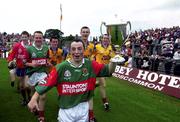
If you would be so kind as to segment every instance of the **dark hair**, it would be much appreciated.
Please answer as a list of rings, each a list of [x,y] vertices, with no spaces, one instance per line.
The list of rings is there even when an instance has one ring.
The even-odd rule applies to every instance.
[[[44,34],[40,31],[35,31],[33,35],[35,35],[35,33],[38,33],[43,35]]]
[[[108,36],[109,38],[109,34],[103,34],[103,36]]]
[[[83,45],[84,50],[85,49],[85,45],[83,41],[80,39],[75,39],[70,43],[69,50],[71,49],[71,44],[74,42],[81,42]]]
[[[51,37],[50,40],[51,43],[52,39],[58,39],[58,41],[60,40],[56,37]]]
[[[90,28],[86,26],[83,26],[81,29],[82,32],[82,29],[89,29],[90,31]]]
[[[24,31],[20,34],[23,35],[27,35],[29,38],[29,33],[27,31]]]
[[[104,34],[99,37],[100,42],[102,42],[104,36],[108,36],[110,40],[109,34]]]

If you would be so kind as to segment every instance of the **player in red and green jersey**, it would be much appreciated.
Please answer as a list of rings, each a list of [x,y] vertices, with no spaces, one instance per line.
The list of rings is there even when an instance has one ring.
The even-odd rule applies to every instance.
[[[48,60],[47,61],[48,57],[47,56],[49,48],[44,44],[43,43],[43,39],[42,34],[40,34],[39,30],[38,33],[35,33],[34,42],[31,47],[30,45],[27,49],[29,54],[29,59],[27,65],[29,66],[27,70],[27,75],[30,76],[34,73],[36,72],[40,73],[43,72],[47,72],[47,65],[46,67]]]
[[[39,97],[39,95],[42,95],[53,87],[56,86],[59,94],[59,107],[60,105],[58,120],[60,122],[68,122],[79,121],[88,122],[89,116],[89,106],[88,102],[92,97],[94,93],[95,84],[96,80],[96,77],[100,77],[109,76],[113,72],[115,67],[114,67],[113,63],[108,64],[110,65],[100,64],[95,61],[91,61],[88,59],[84,58],[84,54],[83,56],[84,50],[84,44],[81,40],[77,40],[72,42],[70,48],[70,52],[72,56],[70,59],[57,65],[50,73],[46,79],[40,81],[38,86],[36,86],[36,91],[28,105],[31,111],[32,112],[39,108],[37,101]]]
[[[35,30],[33,40],[34,38],[34,42],[31,47],[30,45],[27,49],[27,50],[29,54],[29,58],[27,64],[26,62],[26,66],[28,66],[27,71],[27,73],[26,73],[28,76],[26,80],[30,86],[32,86],[33,89],[34,87],[39,81],[40,80],[47,76],[48,66],[47,68],[48,63],[47,56],[48,50],[48,46],[45,45],[43,41],[44,41],[43,37],[43,33],[40,31],[36,31]],[[45,121],[44,116],[45,99],[46,95],[44,94],[45,95],[41,95],[39,99],[39,106],[40,108],[38,112],[39,116],[38,117],[39,122],[43,122]]]
[[[101,41],[101,44],[96,45],[96,48],[95,59],[98,63],[107,64],[109,63],[111,58],[115,56],[115,54],[110,43],[109,35],[105,34],[104,34]],[[100,95],[101,93],[103,103],[105,110],[109,110],[109,103],[107,99],[105,87],[106,86],[105,82],[105,78],[103,77],[102,77],[98,78],[98,79],[100,91]]]
[[[93,60],[94,56],[94,53],[96,49],[95,50],[95,45],[92,43],[88,41],[88,38],[90,34],[90,28],[86,26],[83,26],[80,31],[81,38],[85,46],[84,57],[88,58],[92,60]],[[93,99],[92,97],[89,101],[89,117],[91,122],[96,122],[96,121],[93,110]]]
[[[96,49],[95,50],[95,45],[92,43],[88,41],[88,38],[90,34],[90,28],[86,26],[83,26],[80,30],[80,32],[81,38],[83,42],[85,47],[84,54],[83,54],[85,58],[89,58],[89,59],[93,60],[94,56],[94,53]],[[93,107],[93,97],[90,101],[89,99],[89,105],[90,103],[89,110],[89,114],[90,112],[89,117],[90,118],[92,122],[96,122],[96,120],[94,116]],[[68,54],[67,59],[73,58],[72,57],[72,55],[70,54]]]

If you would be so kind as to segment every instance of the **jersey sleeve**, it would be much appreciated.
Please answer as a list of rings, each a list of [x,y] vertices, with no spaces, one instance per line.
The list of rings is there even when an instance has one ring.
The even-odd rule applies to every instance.
[[[49,52],[50,50],[47,46],[46,50],[47,50],[46,57],[47,59],[51,58],[49,56]]]
[[[29,46],[26,48],[27,52],[27,62],[30,62],[31,60],[31,46]]]
[[[18,44],[17,44],[13,45],[13,47],[11,53],[9,53],[7,60],[9,62],[13,60],[14,59],[17,52],[18,46]]]
[[[47,52],[47,57],[50,61],[50,48]]]
[[[97,77],[106,77],[110,76],[109,68],[108,65],[97,63],[99,62],[93,61],[92,62],[92,66],[95,73]]]
[[[111,53],[109,54],[112,59],[115,55],[115,53],[113,49],[112,50],[112,46],[110,46],[109,52]]]
[[[56,68],[53,68],[49,75],[42,81],[38,82],[40,83],[35,87],[36,90],[40,95],[48,91],[53,87],[57,85],[58,72],[57,72]]]

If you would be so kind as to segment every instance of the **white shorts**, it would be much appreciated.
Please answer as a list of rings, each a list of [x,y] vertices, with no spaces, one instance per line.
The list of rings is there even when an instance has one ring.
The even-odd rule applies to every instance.
[[[66,109],[61,109],[61,108],[59,109],[58,118],[58,122],[88,122],[89,118],[89,103],[87,102],[83,102],[79,104],[72,108]]]
[[[30,86],[34,86],[38,83],[42,81],[44,81],[44,80],[47,76],[48,75],[44,72],[40,73],[33,73],[27,82]]]

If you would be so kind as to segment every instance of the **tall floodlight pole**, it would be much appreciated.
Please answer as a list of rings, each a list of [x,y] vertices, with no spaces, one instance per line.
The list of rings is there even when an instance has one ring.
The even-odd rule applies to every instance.
[[[62,11],[62,4],[60,4],[60,30],[61,30],[62,18],[63,20]]]

